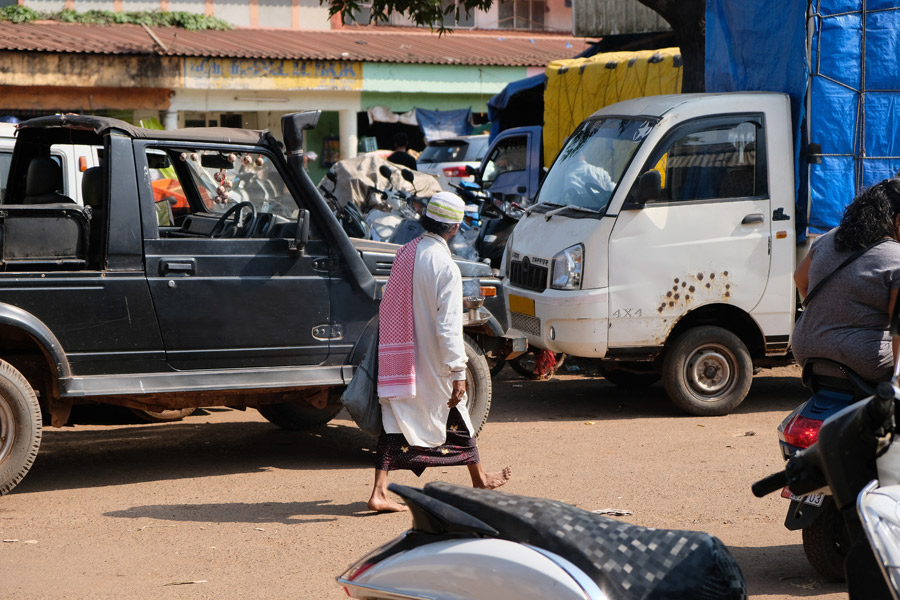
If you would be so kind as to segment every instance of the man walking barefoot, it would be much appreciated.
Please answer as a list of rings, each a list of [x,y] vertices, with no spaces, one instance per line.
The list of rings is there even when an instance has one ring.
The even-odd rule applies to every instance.
[[[383,431],[378,440],[374,488],[367,506],[372,510],[382,512],[407,510],[388,495],[388,471],[407,468],[420,476],[427,466],[467,465],[474,487],[491,489],[503,486],[511,476],[510,466],[496,472],[486,472],[481,463],[467,406],[465,371],[467,362],[462,331],[462,282],[460,272],[451,255],[448,243],[457,232],[464,215],[464,202],[451,192],[440,192],[431,198],[421,221],[426,233],[401,248],[396,256],[380,307],[378,388],[383,418]]]

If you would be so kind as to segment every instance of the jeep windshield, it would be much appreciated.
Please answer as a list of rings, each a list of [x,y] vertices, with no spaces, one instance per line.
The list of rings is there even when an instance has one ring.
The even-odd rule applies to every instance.
[[[650,121],[642,119],[602,118],[583,123],[568,140],[543,182],[537,201],[546,206],[569,207],[589,211],[604,212],[614,191],[637,149],[644,140],[652,125]]]

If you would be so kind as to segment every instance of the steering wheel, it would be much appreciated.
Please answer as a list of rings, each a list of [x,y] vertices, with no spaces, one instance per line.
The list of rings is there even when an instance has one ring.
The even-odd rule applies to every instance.
[[[242,201],[233,206],[221,215],[209,234],[209,238],[224,237],[216,234],[225,233],[225,226],[229,219],[233,222],[233,235],[229,237],[241,237],[245,238],[250,236],[257,222],[257,215],[255,207],[250,201]],[[243,219],[244,209],[249,209],[250,213],[249,218]]]

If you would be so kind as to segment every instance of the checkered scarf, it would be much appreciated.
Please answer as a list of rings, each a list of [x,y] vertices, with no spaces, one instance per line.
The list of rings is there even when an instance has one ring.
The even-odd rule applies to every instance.
[[[413,278],[417,246],[423,238],[418,237],[400,248],[395,257],[379,310],[379,333],[378,396],[384,398],[411,397],[416,395],[415,357],[415,333],[412,301],[413,297]]]

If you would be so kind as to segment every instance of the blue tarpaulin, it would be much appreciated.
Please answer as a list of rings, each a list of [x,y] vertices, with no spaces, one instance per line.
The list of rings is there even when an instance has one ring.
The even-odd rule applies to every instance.
[[[731,0],[707,0],[706,91],[769,90],[790,94],[795,124],[798,178],[797,212],[799,240],[806,236],[807,197],[809,233],[821,233],[838,225],[845,206],[862,189],[896,173],[900,165],[900,21],[900,0],[810,0],[806,2],[775,0],[758,0],[754,3]],[[808,141],[821,145],[822,163],[810,165],[807,183],[805,162],[807,131],[802,125],[807,99],[809,108]],[[806,60],[808,42],[810,61]]]
[[[472,121],[472,109],[465,109],[442,111],[421,109],[416,108],[416,117],[419,127],[423,131],[426,141],[430,141],[467,135],[471,134],[473,128]]]
[[[543,73],[531,77],[511,82],[503,90],[488,100],[488,118],[491,123],[490,139],[492,140],[504,129],[510,128],[502,124],[502,114],[507,108],[511,100],[520,93],[533,92],[542,96],[547,76]],[[542,107],[536,112],[538,120],[542,119],[543,111]]]

